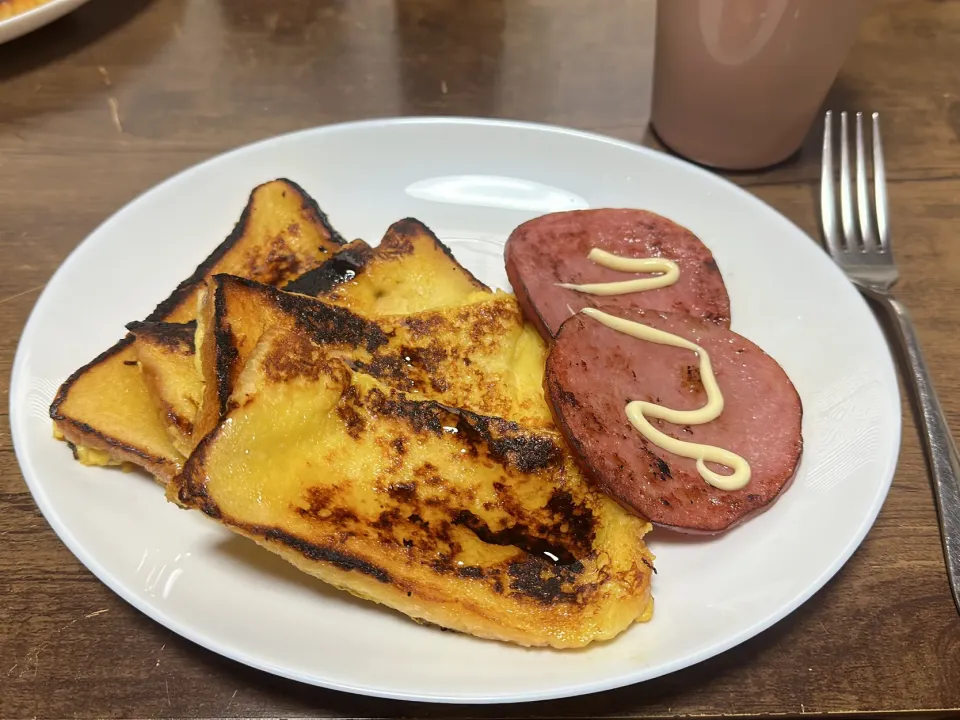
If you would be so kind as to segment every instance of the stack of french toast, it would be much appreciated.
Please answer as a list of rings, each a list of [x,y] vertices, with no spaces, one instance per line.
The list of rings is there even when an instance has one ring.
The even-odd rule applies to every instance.
[[[311,197],[290,180],[276,180],[254,188],[233,232],[146,319],[128,324],[126,337],[65,380],[50,409],[56,432],[84,465],[140,466],[166,486],[167,499],[196,511],[271,550],[304,571],[357,596],[389,606],[421,622],[522,645],[572,648],[611,638],[652,613],[650,586],[653,558],[642,541],[651,526],[584,479],[576,458],[556,428],[543,389],[546,346],[511,294],[489,289],[464,268],[424,224],[409,218],[391,225],[378,245],[343,240]]]

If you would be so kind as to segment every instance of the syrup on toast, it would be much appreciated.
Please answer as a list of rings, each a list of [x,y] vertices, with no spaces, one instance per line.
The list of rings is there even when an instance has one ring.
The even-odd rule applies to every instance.
[[[302,327],[274,327],[261,336],[237,382],[225,419],[201,443],[167,491],[169,499],[202,512],[281,556],[304,571],[357,596],[389,606],[418,620],[482,637],[533,646],[572,648],[613,637],[636,621],[650,618],[652,558],[642,540],[651,525],[626,511],[583,479],[573,457],[557,432],[533,428],[406,395],[357,370]]]
[[[181,470],[184,457],[173,442],[139,366],[139,342],[134,335],[129,335],[69,377],[61,386],[49,410],[58,434],[78,449],[77,459],[95,464],[120,464],[127,462],[142,466],[164,482]],[[147,322],[185,323],[196,319],[197,298],[209,276],[226,272],[274,285],[284,284],[325,260],[344,243],[313,199],[294,182],[280,179],[256,187],[232,233],[213,252],[177,289],[148,316]]]

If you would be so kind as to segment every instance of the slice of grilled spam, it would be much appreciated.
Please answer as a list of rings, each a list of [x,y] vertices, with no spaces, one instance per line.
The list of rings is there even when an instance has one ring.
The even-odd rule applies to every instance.
[[[203,384],[195,359],[194,337],[197,325],[195,321],[190,323],[132,322],[127,327],[136,338],[135,346],[140,367],[156,408],[160,411],[161,419],[176,450],[186,457],[192,448],[191,440],[195,418],[202,398]]]
[[[329,303],[347,307],[362,315],[371,316],[412,313],[460,303],[476,291],[490,291],[455,259],[451,252],[426,225],[415,219],[409,218],[394,223],[386,232],[379,245],[371,247],[362,241],[353,242],[330,260],[287,285],[285,291],[317,297]]]
[[[136,337],[130,335],[70,376],[60,388],[50,408],[50,414],[59,432],[69,443],[98,452],[79,456],[107,457],[110,463],[130,462],[144,467],[163,482],[179,471],[184,457],[172,442],[137,363]],[[276,180],[255,188],[234,230],[178,288],[150,314],[146,321],[187,322],[195,319],[198,296],[208,277],[220,272],[227,272],[275,285],[283,284],[326,259],[343,242],[313,199],[290,180]]]
[[[271,327],[296,328],[316,341],[328,343],[360,369],[395,388],[482,413],[498,415],[540,427],[552,427],[551,413],[543,395],[542,383],[546,349],[534,328],[525,322],[514,296],[504,293],[477,292],[464,304],[406,315],[368,319],[341,307],[230,276],[215,276],[204,301],[199,321],[198,348],[204,383],[204,395],[195,426],[194,443],[215,427],[225,412],[239,374],[261,336]]]
[[[573,457],[557,434],[408,397],[351,368],[299,330],[272,329],[260,341],[241,377],[227,417],[200,445],[167,491],[171,500],[199,510],[280,555],[304,571],[357,596],[391,607],[416,619],[474,635],[526,645],[571,648],[614,637],[636,621],[649,618],[652,559],[642,540],[650,526],[583,481]]]

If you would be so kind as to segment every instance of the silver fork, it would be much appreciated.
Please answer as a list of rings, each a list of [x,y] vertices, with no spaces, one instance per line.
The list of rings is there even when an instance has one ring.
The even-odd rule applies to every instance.
[[[889,316],[902,352],[904,379],[911,387],[933,485],[948,576],[955,603],[960,611],[960,465],[956,446],[941,408],[910,317],[905,307],[890,294],[899,276],[891,248],[885,175],[878,112],[872,114],[873,196],[872,203],[868,177],[862,113],[856,113],[855,134],[855,181],[851,173],[851,156],[847,112],[840,114],[840,139],[839,224],[834,186],[833,117],[828,111],[825,120],[821,185],[821,217],[823,232],[830,255],[865,296],[884,309]]]

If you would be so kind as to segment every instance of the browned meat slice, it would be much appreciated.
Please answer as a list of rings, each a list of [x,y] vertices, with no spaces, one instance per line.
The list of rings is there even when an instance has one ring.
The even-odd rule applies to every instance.
[[[694,410],[707,402],[696,354],[692,351],[637,339],[610,328],[580,313],[563,324],[546,362],[545,389],[562,431],[594,481],[609,494],[657,524],[689,531],[715,532],[729,528],[772,502],[795,474],[802,448],[800,399],[791,381],[777,362],[750,341],[718,325],[686,316],[648,311],[619,312],[622,317],[680,336],[703,347],[708,352],[725,404],[720,417],[703,425],[679,426],[652,419],[653,426],[676,439],[724,448],[745,458],[752,468],[750,483],[740,490],[724,491],[707,484],[697,470],[695,461],[670,453],[647,441],[631,424],[624,412],[628,401],[643,400],[679,410]],[[730,472],[719,467],[710,468],[721,473]]]
[[[597,209],[548,214],[527,222],[515,229],[506,243],[505,254],[507,274],[526,317],[532,321],[545,339],[555,335],[563,321],[584,307],[593,307],[615,315],[622,309],[649,309],[684,313],[714,321],[726,327],[730,324],[729,300],[723,280],[710,250],[690,231],[663,217],[646,211],[627,209]],[[674,285],[654,290],[610,296],[597,296],[559,287],[556,283],[581,284],[621,281],[643,276],[615,271],[596,264],[586,256],[595,247],[626,257],[637,258],[661,257],[676,261],[680,270],[680,278]]]

